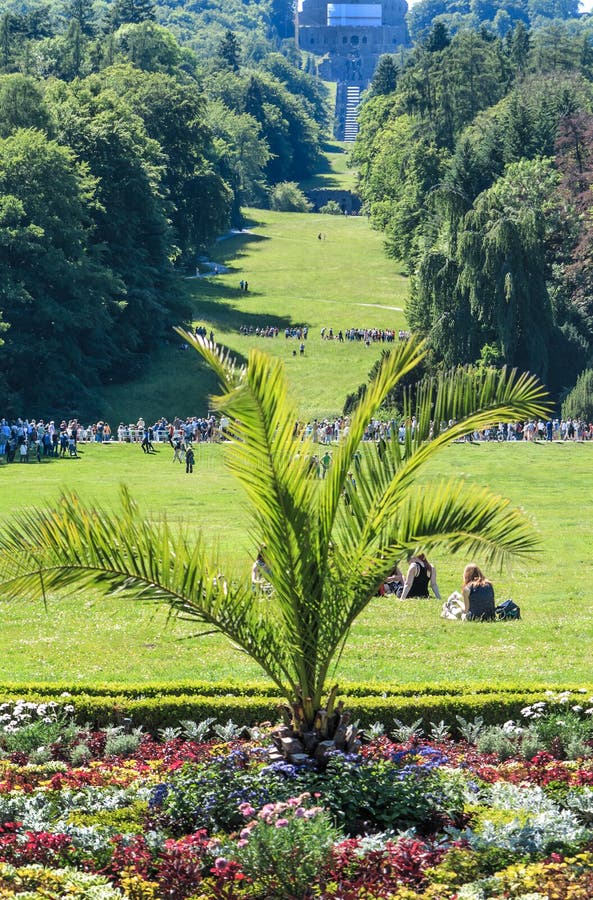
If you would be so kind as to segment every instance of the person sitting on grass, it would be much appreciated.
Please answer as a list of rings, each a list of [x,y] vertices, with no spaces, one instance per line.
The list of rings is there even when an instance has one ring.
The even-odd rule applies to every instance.
[[[384,585],[384,594],[388,596],[393,595],[400,597],[404,587],[405,581],[402,573],[397,565],[396,565],[385,580]]]
[[[423,552],[409,558],[409,565],[400,599],[404,600],[408,598],[429,598],[429,584],[437,600],[441,600],[439,589],[436,580],[436,570],[435,566],[430,564]]]
[[[470,563],[465,567],[463,575],[462,597],[464,602],[465,618],[469,621],[494,621],[496,617],[495,608],[494,590],[490,581],[486,579],[478,566],[474,563]]]
[[[271,588],[269,581],[270,569],[265,559],[265,552],[266,548],[263,544],[259,549],[256,559],[253,564],[251,575],[252,590],[257,593],[259,592],[268,593]]]

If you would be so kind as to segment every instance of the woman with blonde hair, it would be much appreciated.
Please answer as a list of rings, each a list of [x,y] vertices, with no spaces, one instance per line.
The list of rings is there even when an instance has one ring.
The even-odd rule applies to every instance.
[[[483,621],[492,621],[496,619],[495,610],[494,590],[490,581],[486,579],[478,566],[474,563],[470,563],[465,567],[463,575],[462,595],[464,603],[466,620]]]

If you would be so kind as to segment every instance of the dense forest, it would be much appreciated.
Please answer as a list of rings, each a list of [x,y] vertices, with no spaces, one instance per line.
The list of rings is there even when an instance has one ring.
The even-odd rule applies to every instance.
[[[179,273],[195,265],[196,254],[231,225],[240,225],[242,204],[266,204],[269,191],[277,183],[305,178],[315,170],[328,117],[325,89],[285,49],[273,4],[246,5],[225,0],[224,11],[208,28],[206,8],[198,16],[182,16],[183,7],[154,7],[150,0],[115,0],[110,4],[81,0],[23,4],[10,1],[0,16],[0,336],[0,393],[5,413],[28,410],[39,399],[71,409],[92,408],[103,384],[129,378],[142,369],[154,344],[170,338],[172,325],[189,320],[190,314]],[[201,20],[200,42],[181,39]]]
[[[435,25],[443,25],[451,35],[460,30],[484,28],[503,39],[518,22],[531,29],[543,28],[553,20],[569,20],[578,29],[580,23],[579,8],[579,0],[420,0],[410,8],[407,18],[410,35],[415,44],[421,43],[427,39]]]
[[[405,263],[411,275],[410,326],[428,337],[433,364],[450,365],[469,362],[488,364],[507,363],[538,374],[558,398],[593,361],[593,55],[587,21],[575,33],[570,24],[557,21],[531,32],[520,22],[502,40],[489,29],[463,30],[451,37],[443,24],[438,22],[400,71],[392,60],[381,64],[361,114],[361,130],[354,154],[360,173],[362,195],[374,224],[384,231],[388,253]]]
[[[294,47],[291,3],[286,0],[157,0],[4,0],[0,17],[0,388],[4,413],[20,413],[42,401],[72,409],[99,409],[102,385],[131,378],[143,369],[155,344],[170,340],[171,326],[191,317],[181,278],[205,246],[228,227],[240,225],[242,205],[267,205],[277,186],[307,178],[316,170],[330,116],[325,88],[311,73],[313,61]],[[591,362],[593,260],[590,246],[593,125],[593,26],[576,12],[576,0],[420,0],[407,14],[415,49],[381,60],[361,115],[361,132],[352,158],[360,173],[360,190],[374,225],[385,232],[387,250],[412,273],[411,325],[428,335],[434,364],[505,361],[538,372],[558,394]]]

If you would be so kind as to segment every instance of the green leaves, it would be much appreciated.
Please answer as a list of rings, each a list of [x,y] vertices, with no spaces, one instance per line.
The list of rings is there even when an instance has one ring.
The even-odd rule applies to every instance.
[[[413,340],[397,346],[384,359],[352,417],[347,435],[334,451],[327,478],[318,482],[309,463],[317,447],[296,429],[296,405],[290,400],[283,363],[253,349],[245,368],[238,368],[219,347],[180,331],[216,373],[221,387],[214,406],[230,418],[229,441],[225,449],[227,464],[245,490],[252,511],[254,536],[264,546],[272,592],[266,600],[253,593],[245,572],[221,571],[220,561],[208,554],[201,540],[192,542],[165,521],[145,521],[125,488],[122,492],[122,514],[114,517],[99,509],[86,509],[77,496],[64,494],[56,511],[18,514],[0,537],[0,571],[7,597],[45,597],[49,592],[89,585],[132,599],[168,603],[172,614],[222,632],[255,660],[299,710],[298,718],[310,726],[320,705],[331,665],[335,662],[354,620],[371,600],[388,571],[407,551],[441,549],[453,553],[464,550],[485,561],[506,563],[511,556],[526,557],[538,547],[532,524],[502,498],[486,490],[454,482],[428,484],[421,476],[425,465],[447,444],[471,430],[495,422],[538,415],[542,411],[543,389],[533,378],[512,372],[459,370],[424,382],[409,401],[405,438],[362,447],[363,430],[390,391],[424,356],[423,344]],[[455,419],[444,431],[440,424]]]

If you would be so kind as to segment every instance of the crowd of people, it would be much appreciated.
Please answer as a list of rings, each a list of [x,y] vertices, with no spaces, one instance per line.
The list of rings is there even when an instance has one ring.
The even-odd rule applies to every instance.
[[[27,462],[49,457],[78,457],[77,446],[88,442],[103,443],[114,442],[140,444],[145,452],[154,452],[154,445],[167,443],[174,448],[179,441],[184,448],[192,444],[222,441],[230,423],[224,416],[219,420],[212,414],[205,416],[175,417],[170,420],[165,416],[150,425],[141,417],[134,423],[120,422],[114,432],[105,420],[83,426],[77,419],[61,420],[54,419],[0,418],[0,462]],[[580,419],[554,419],[500,424],[465,436],[464,440],[477,442],[490,441],[593,441],[593,423],[587,423]],[[336,416],[295,424],[295,433],[320,445],[329,445],[337,442],[348,433],[351,419],[347,416]],[[364,430],[363,441],[380,444],[396,435],[403,442],[409,429],[413,436],[418,426],[414,417],[406,422],[394,419],[371,419]],[[327,467],[321,462],[325,455],[320,452],[312,457],[312,469],[322,478]],[[450,421],[439,426],[439,433],[454,424]],[[435,425],[431,423],[430,438],[436,434]]]
[[[328,341],[334,340],[340,343],[355,342],[364,343],[368,346],[374,343],[392,343],[397,340],[402,341],[407,340],[410,336],[409,332],[403,330],[368,328],[352,328],[341,330],[323,327],[320,332],[321,340]],[[246,336],[277,338],[282,332],[277,326],[263,324],[258,326],[248,325],[240,325],[239,333]],[[283,332],[286,339],[307,340],[309,332],[308,326],[299,325],[284,328]]]
[[[363,328],[351,328],[343,330],[334,330],[331,326],[330,328],[322,327],[320,334],[322,340],[336,340],[339,342],[361,342],[369,346],[373,343],[393,343],[395,340],[404,341],[410,338],[410,332],[401,329],[397,331],[393,329]]]
[[[243,325],[239,326],[239,333],[245,336],[267,337],[274,338],[280,336],[281,330],[276,326],[266,324],[261,326]],[[285,339],[307,340],[309,331],[308,326],[298,326],[286,327],[283,331]]]
[[[141,418],[135,423],[126,424],[121,421],[114,433],[108,422],[100,421],[84,426],[76,419],[65,420],[24,418],[9,419],[5,417],[0,420],[0,462],[23,462],[40,461],[44,458],[55,457],[78,458],[78,449],[81,444],[93,442],[102,444],[114,442],[139,444],[145,453],[155,452],[154,444],[168,444],[174,449],[177,443],[183,451],[183,457],[180,461],[186,462],[186,451],[188,446],[194,443],[219,441],[228,427],[228,420],[224,417],[218,420],[213,415],[182,418],[176,417],[170,421],[165,416],[153,424],[148,424]]]
[[[239,333],[246,336],[266,337],[275,338],[279,336],[279,330],[277,327],[269,325],[255,326],[247,326],[243,325],[239,327]]]

